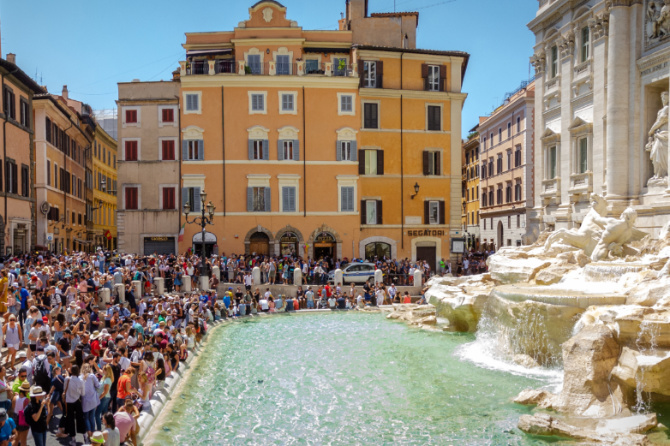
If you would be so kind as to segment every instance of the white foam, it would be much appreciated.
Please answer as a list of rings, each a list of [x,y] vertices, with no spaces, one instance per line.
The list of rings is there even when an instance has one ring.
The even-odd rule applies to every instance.
[[[489,343],[483,340],[475,340],[475,341],[459,346],[455,351],[454,355],[461,360],[470,362],[481,368],[509,373],[513,375],[536,379],[544,382],[548,389],[554,393],[559,392],[562,386],[563,378],[563,371],[559,369],[551,369],[540,367],[532,368],[528,368],[521,365],[498,358],[490,352]]]

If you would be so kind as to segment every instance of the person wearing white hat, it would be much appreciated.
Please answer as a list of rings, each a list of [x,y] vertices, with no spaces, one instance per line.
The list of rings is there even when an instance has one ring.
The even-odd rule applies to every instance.
[[[24,415],[26,422],[30,427],[34,440],[36,446],[46,446],[46,437],[48,429],[47,420],[47,405],[50,398],[45,398],[46,394],[41,386],[33,386],[30,391],[30,403],[24,410]]]

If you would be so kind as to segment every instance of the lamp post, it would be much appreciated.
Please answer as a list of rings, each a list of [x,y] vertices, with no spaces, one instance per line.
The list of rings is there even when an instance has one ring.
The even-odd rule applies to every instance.
[[[207,195],[204,189],[200,194],[201,206],[201,217],[196,217],[189,221],[188,216],[191,210],[189,202],[187,201],[184,206],[185,221],[189,224],[196,224],[201,226],[201,259],[200,270],[201,284],[203,277],[207,277],[207,270],[205,264],[206,255],[205,244],[205,229],[207,225],[213,225],[213,219],[215,208],[211,202],[205,204]]]

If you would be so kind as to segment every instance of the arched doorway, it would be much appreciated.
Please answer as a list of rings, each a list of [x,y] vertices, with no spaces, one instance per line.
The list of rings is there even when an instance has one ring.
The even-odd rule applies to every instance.
[[[335,237],[331,234],[327,232],[321,232],[314,238],[314,258],[319,259],[324,257],[328,257],[333,258],[336,253],[336,241]]]
[[[205,253],[206,257],[210,257],[213,253],[214,247],[217,243],[217,239],[215,235],[209,232],[205,232],[205,238],[204,242],[205,246]],[[202,233],[198,232],[193,236],[192,243],[192,248],[194,253],[201,256],[202,250]]]
[[[391,245],[387,243],[379,242],[375,242],[365,245],[365,258],[369,260],[374,260],[375,257],[380,260],[384,258],[391,258]]]
[[[249,253],[253,255],[264,255],[266,256],[270,254],[270,240],[268,235],[263,232],[255,232],[250,236],[249,241]]]
[[[297,234],[291,231],[287,231],[281,236],[279,240],[280,246],[280,255],[284,257],[292,257],[298,255],[299,249],[299,238]]]
[[[503,225],[501,221],[499,221],[498,224],[497,229],[498,249],[501,247],[505,246],[504,243],[504,234]]]

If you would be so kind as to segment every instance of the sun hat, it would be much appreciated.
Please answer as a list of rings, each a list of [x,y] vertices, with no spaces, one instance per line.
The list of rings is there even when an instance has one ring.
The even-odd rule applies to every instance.
[[[96,444],[104,444],[105,442],[104,436],[102,432],[98,431],[95,431],[90,438],[91,443]]]
[[[31,391],[31,387],[29,382],[27,381],[25,381],[20,385],[19,390],[20,391],[29,392]]]
[[[46,392],[43,391],[42,387],[38,386],[35,386],[30,389],[30,396],[31,398],[36,397],[38,397],[46,395]]]
[[[26,352],[25,351],[21,351],[17,353],[17,358],[26,358],[27,356]]]
[[[93,340],[98,339],[101,335],[101,333],[97,330],[96,330],[91,334],[90,339]]]

